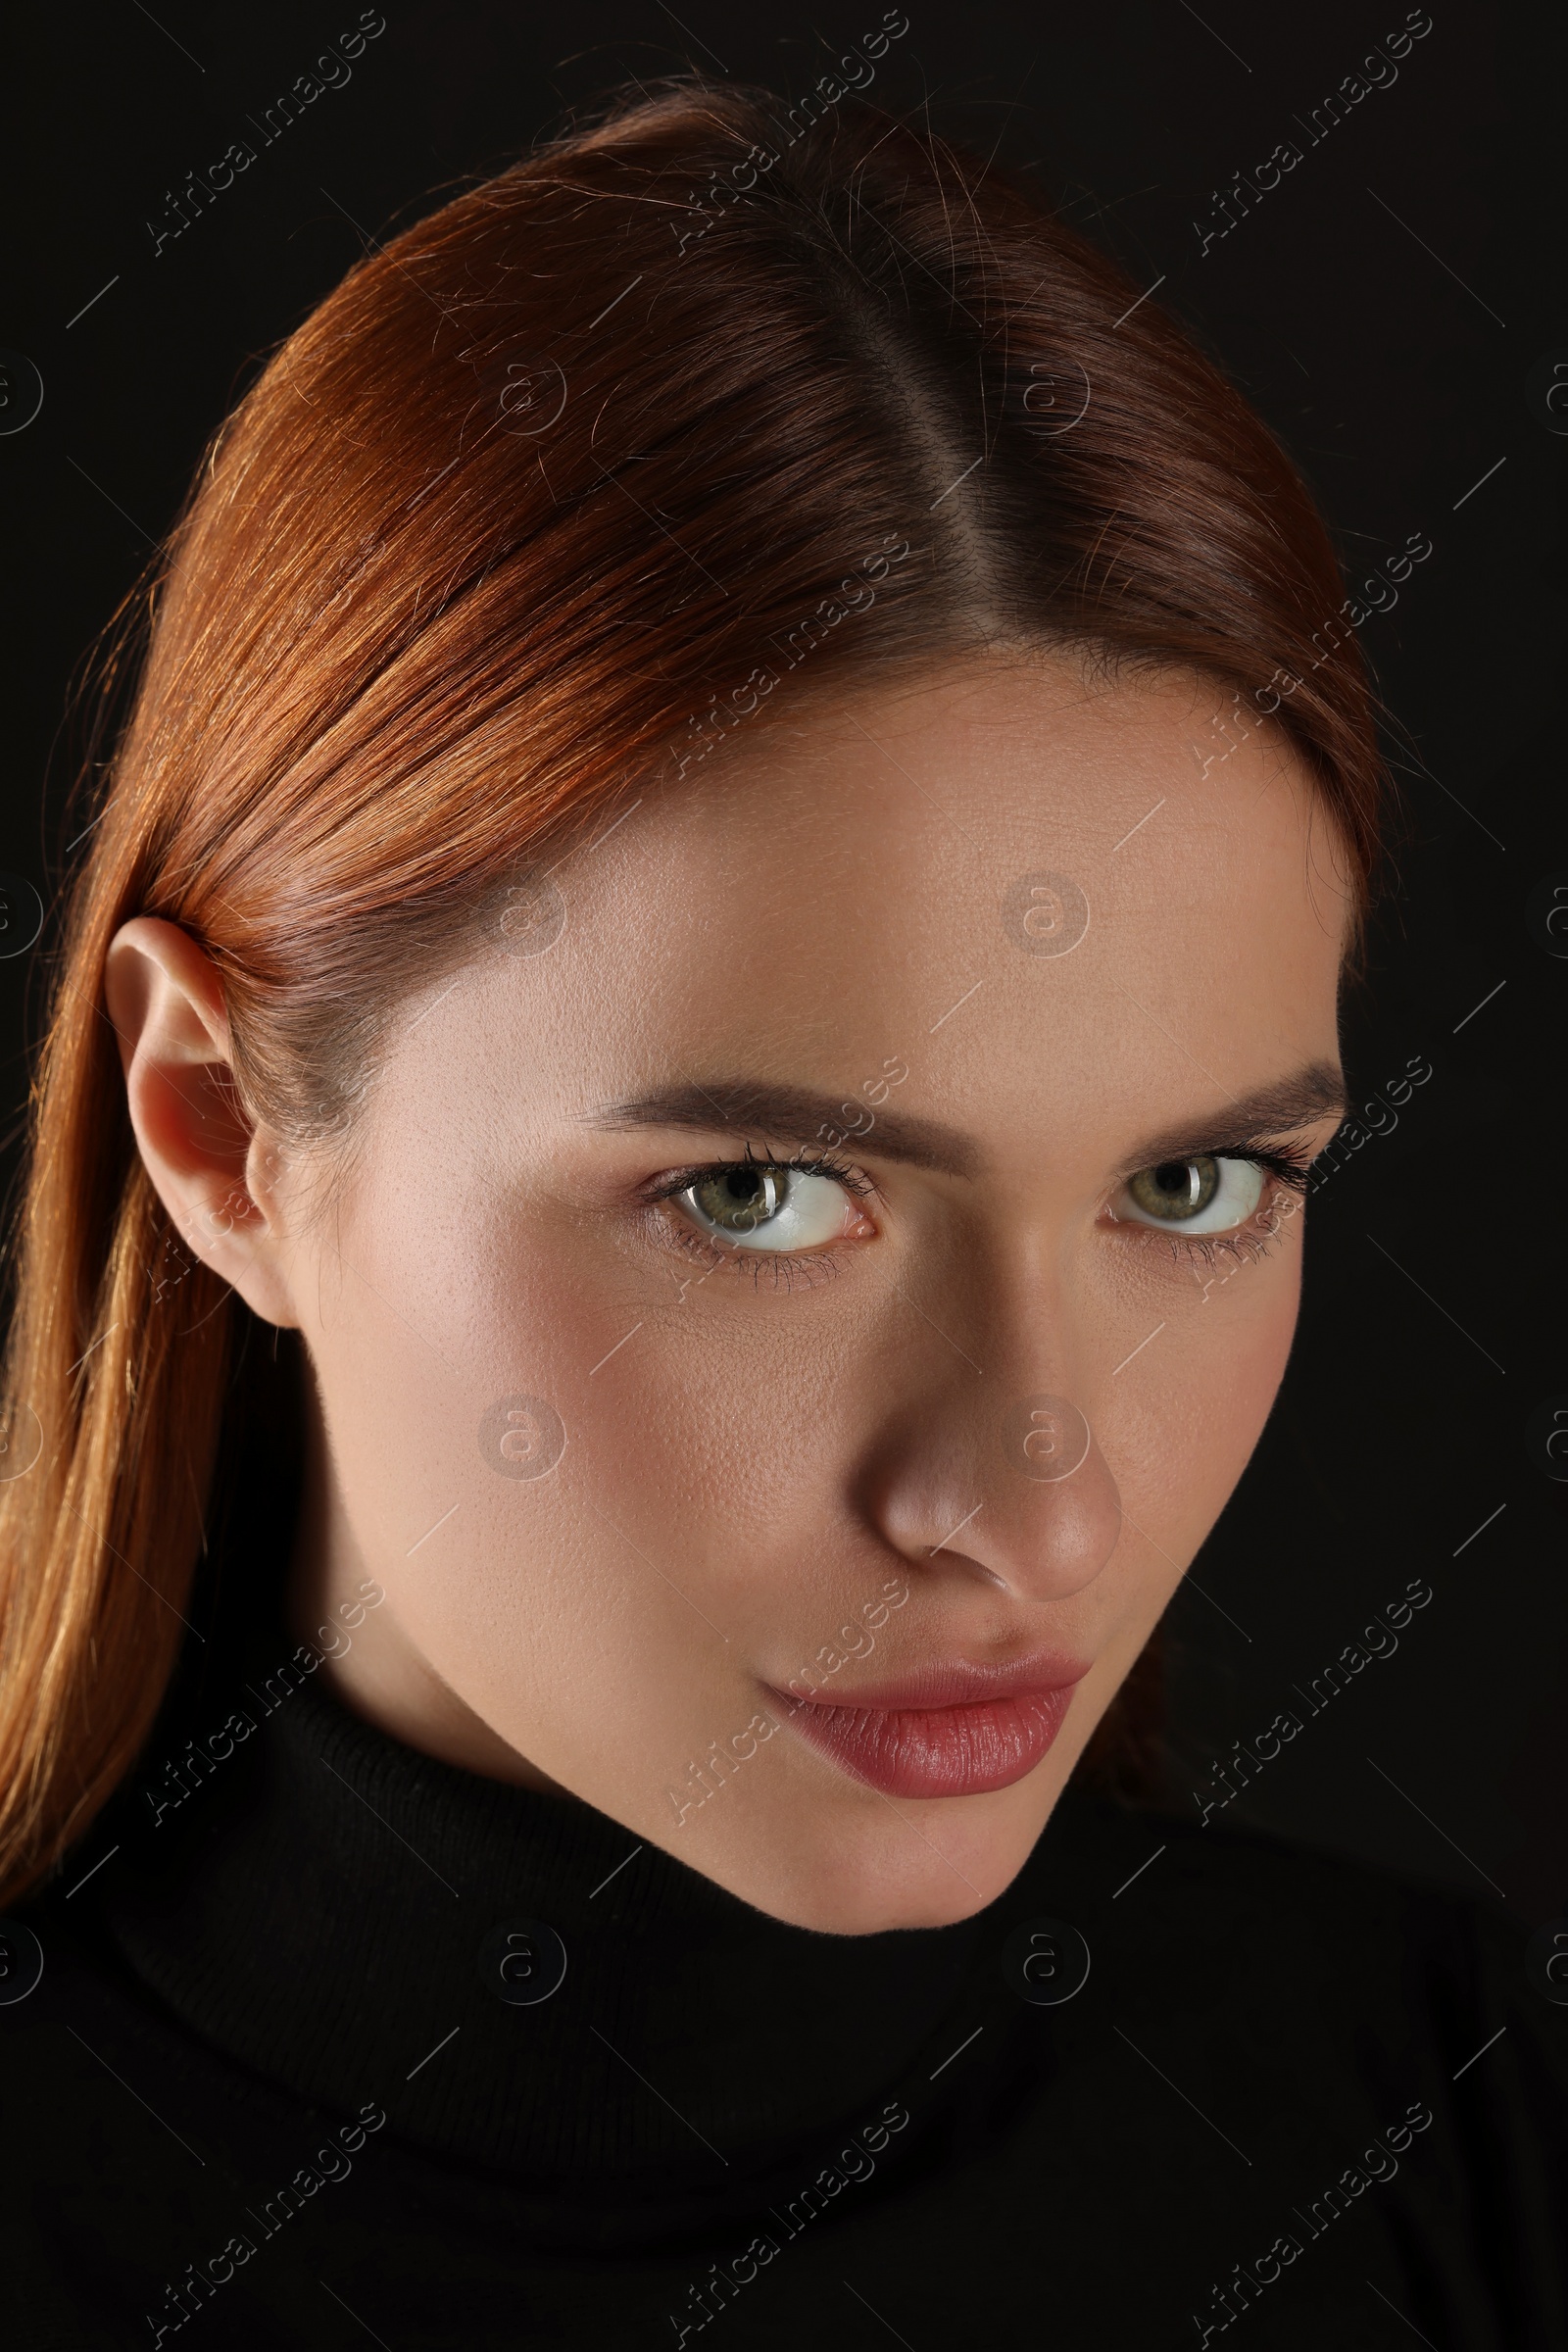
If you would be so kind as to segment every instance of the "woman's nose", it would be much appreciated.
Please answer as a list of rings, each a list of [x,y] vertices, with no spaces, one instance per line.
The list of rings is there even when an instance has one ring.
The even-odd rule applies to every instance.
[[[960,1400],[950,1391],[904,1416],[897,1431],[888,1431],[865,1482],[865,1501],[883,1538],[913,1564],[944,1557],[963,1561],[1016,1598],[1044,1601],[1065,1599],[1090,1584],[1108,1560],[1120,1534],[1121,1514],[1117,1485],[1086,1415],[1069,1396],[1039,1392],[999,1403],[970,1390]]]

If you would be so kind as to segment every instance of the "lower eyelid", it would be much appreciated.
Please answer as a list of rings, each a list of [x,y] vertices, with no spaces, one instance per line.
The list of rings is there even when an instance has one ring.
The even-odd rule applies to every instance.
[[[711,1237],[663,1205],[666,1213],[660,1219],[662,1238],[688,1256],[696,1269],[695,1284],[708,1278],[750,1274],[757,1288],[769,1273],[776,1287],[787,1287],[792,1280],[826,1279],[840,1271],[839,1254],[832,1245],[800,1251],[722,1249]]]
[[[653,1210],[662,1235],[713,1272],[750,1267],[819,1262],[828,1257],[839,1244],[858,1238],[847,1234],[830,1242],[801,1250],[748,1249],[742,1246],[724,1243],[681,1212],[676,1195],[655,1203]]]

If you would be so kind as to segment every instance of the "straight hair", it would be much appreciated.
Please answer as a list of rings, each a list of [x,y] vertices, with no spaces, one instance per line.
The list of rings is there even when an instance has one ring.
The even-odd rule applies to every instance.
[[[1107,677],[1190,673],[1301,761],[1358,906],[1375,866],[1383,784],[1370,692],[1354,638],[1316,642],[1344,597],[1331,540],[1294,466],[1247,403],[1160,307],[1017,179],[844,92],[808,123],[766,91],[687,77],[608,99],[595,114],[367,255],[275,352],[215,438],[147,588],[104,659],[108,685],[134,678],[90,840],[66,899],[12,1252],[14,1296],[0,1434],[24,1471],[0,1485],[0,1905],[24,1894],[86,1830],[144,1746],[180,1654],[246,1312],[166,1215],[135,1148],[102,977],[115,932],[137,913],[183,925],[220,973],[239,1099],[294,1144],[345,1144],[401,1003],[478,950],[547,840],[599,820],[619,795],[688,774],[715,744],[845,683],[984,650],[1056,650]],[[1149,1680],[1134,1673],[1096,1744],[1131,1756],[1147,1734]]]

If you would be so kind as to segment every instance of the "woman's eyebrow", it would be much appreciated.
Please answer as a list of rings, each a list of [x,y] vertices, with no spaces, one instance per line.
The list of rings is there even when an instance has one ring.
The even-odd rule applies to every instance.
[[[1153,1166],[1229,1147],[1234,1149],[1260,1148],[1285,1139],[1330,1114],[1342,1119],[1349,1106],[1344,1072],[1334,1063],[1313,1062],[1283,1078],[1253,1090],[1198,1120],[1191,1120],[1134,1146],[1125,1157],[1128,1169]]]
[[[922,1117],[873,1106],[850,1092],[831,1094],[798,1086],[743,1077],[681,1082],[608,1104],[585,1114],[586,1123],[608,1129],[669,1127],[707,1133],[727,1128],[780,1142],[821,1149],[833,1142],[853,1141],[869,1154],[957,1176],[979,1173],[984,1158],[975,1141],[960,1131]]]
[[[726,1128],[787,1144],[823,1149],[831,1141],[853,1141],[868,1154],[965,1178],[979,1174],[986,1162],[978,1144],[960,1130],[909,1113],[870,1107],[863,1100],[758,1078],[716,1078],[664,1085],[585,1113],[585,1123],[611,1130],[667,1127],[708,1134]],[[1148,1140],[1127,1155],[1128,1167],[1155,1165],[1228,1145],[1239,1150],[1283,1139],[1332,1112],[1343,1117],[1348,1102],[1343,1073],[1333,1064],[1318,1062],[1231,1101],[1221,1109]],[[854,1126],[854,1120],[870,1115],[870,1126]]]

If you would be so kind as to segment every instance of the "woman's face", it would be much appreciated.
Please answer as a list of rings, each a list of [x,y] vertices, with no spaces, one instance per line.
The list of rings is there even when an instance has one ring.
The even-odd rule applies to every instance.
[[[1249,1154],[1311,1155],[1337,1125],[1336,988],[1347,911],[1326,822],[1286,746],[1260,728],[1218,760],[1220,691],[1188,683],[1091,688],[1063,664],[990,660],[808,710],[790,730],[739,727],[718,755],[518,892],[490,951],[410,1004],[365,1101],[356,1161],[324,1214],[309,1215],[310,1172],[256,1138],[250,1169],[266,1222],[246,1243],[308,1342],[327,1443],[296,1567],[295,1623],[304,1629],[368,1575],[386,1592],[333,1673],[348,1701],[418,1746],[501,1776],[564,1788],[775,1917],[852,1934],[960,1919],[1005,1888],[1252,1450],[1282,1374],[1298,1306],[1300,1200]]]

